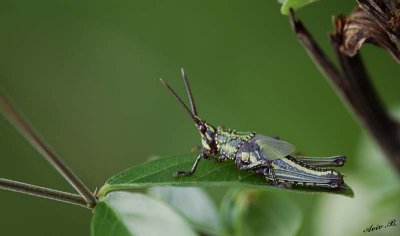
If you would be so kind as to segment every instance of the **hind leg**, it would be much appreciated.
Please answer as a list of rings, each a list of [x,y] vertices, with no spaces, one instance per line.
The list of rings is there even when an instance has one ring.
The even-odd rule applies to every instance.
[[[280,181],[276,178],[275,173],[272,167],[268,168],[269,167],[263,167],[259,169],[258,169],[255,171],[256,173],[264,175],[266,180],[270,183],[276,186],[276,187],[290,189],[292,188],[292,184],[286,181]]]
[[[267,181],[269,181],[277,187],[282,188],[290,189],[292,188],[292,184],[286,181],[278,180],[275,175],[273,168],[270,168],[263,173]]]
[[[344,165],[346,161],[346,156],[340,155],[339,156],[325,157],[317,157],[297,156],[293,156],[294,158],[307,164],[310,165],[317,167],[340,167]]]

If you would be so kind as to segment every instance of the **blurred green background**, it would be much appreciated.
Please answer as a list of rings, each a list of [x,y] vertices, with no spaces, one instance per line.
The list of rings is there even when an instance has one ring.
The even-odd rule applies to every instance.
[[[319,156],[346,154],[349,158],[344,173],[351,179],[357,168],[357,163],[370,162],[367,158],[360,160],[356,158],[362,130],[315,67],[291,32],[287,17],[280,14],[280,5],[275,1],[154,1],[4,1],[0,2],[0,84],[34,126],[91,189],[101,186],[107,178],[117,172],[142,162],[154,155],[165,156],[189,152],[192,146],[199,144],[198,134],[187,115],[160,83],[159,78],[165,79],[184,97],[184,86],[180,79],[180,67],[184,67],[189,77],[200,115],[210,123],[246,131],[252,131],[280,137],[296,145],[299,150],[309,155]],[[0,235],[89,235],[90,212],[81,208],[0,190]],[[0,116],[0,177],[8,178],[67,191],[73,191],[49,165],[16,131],[4,117]],[[384,51],[372,46],[365,46],[362,53],[373,81],[387,106],[392,107],[399,103],[400,67]],[[355,1],[320,1],[297,12],[327,52],[332,55],[326,35],[331,29],[331,15],[350,11]],[[316,228],[316,219],[322,206],[313,207],[329,198],[343,200],[341,196],[321,196],[284,193],[303,206],[305,214],[310,216],[305,219],[302,234],[323,232]],[[211,191],[217,202],[223,190],[212,188]],[[360,194],[355,190],[356,198],[345,201],[358,202]],[[356,231],[360,233],[370,225],[364,224]],[[391,215],[382,215],[382,221],[390,220]],[[341,226],[331,222],[333,228]]]

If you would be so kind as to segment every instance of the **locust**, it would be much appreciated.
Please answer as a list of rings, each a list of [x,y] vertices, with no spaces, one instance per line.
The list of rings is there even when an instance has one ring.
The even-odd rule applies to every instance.
[[[200,162],[205,159],[215,159],[221,162],[232,160],[241,171],[251,171],[264,176],[267,182],[278,187],[285,188],[291,188],[295,186],[317,187],[331,189],[337,189],[344,185],[343,174],[329,167],[340,167],[344,165],[346,161],[346,157],[342,155],[327,157],[309,157],[296,155],[296,148],[291,144],[276,137],[272,137],[252,132],[241,132],[219,126],[215,127],[199,117],[188,80],[182,67],[182,77],[190,104],[191,110],[178,95],[172,87],[162,79],[160,79],[161,83],[166,87],[182,106],[192,119],[201,136],[201,152],[195,160],[191,170],[177,171],[172,175],[176,177],[190,176],[194,174]]]

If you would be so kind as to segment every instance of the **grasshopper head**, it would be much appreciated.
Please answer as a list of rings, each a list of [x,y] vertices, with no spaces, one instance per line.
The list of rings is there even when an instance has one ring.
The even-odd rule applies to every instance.
[[[216,152],[216,147],[215,138],[216,130],[213,126],[202,120],[196,116],[196,117],[198,120],[199,121],[195,122],[201,136],[201,139],[203,148],[211,152],[212,153]]]

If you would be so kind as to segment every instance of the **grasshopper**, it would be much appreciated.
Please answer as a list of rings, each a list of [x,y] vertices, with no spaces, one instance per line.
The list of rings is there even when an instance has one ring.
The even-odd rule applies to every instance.
[[[344,185],[343,176],[340,172],[326,167],[338,167],[343,166],[346,161],[346,156],[320,157],[307,157],[295,155],[295,147],[291,144],[278,138],[271,137],[251,132],[241,132],[221,127],[215,127],[199,117],[197,111],[187,77],[182,68],[182,76],[191,107],[191,111],[189,108],[177,94],[171,86],[161,79],[161,83],[167,88],[178,101],[189,115],[200,133],[202,146],[201,152],[195,160],[191,170],[185,171],[178,171],[174,173],[174,177],[187,176],[194,174],[201,160],[206,159],[215,158],[221,162],[229,160],[233,160],[238,168],[243,171],[248,170],[264,176],[267,181],[278,187],[287,188],[292,188],[292,186],[303,186],[318,187],[332,189],[336,189]]]

